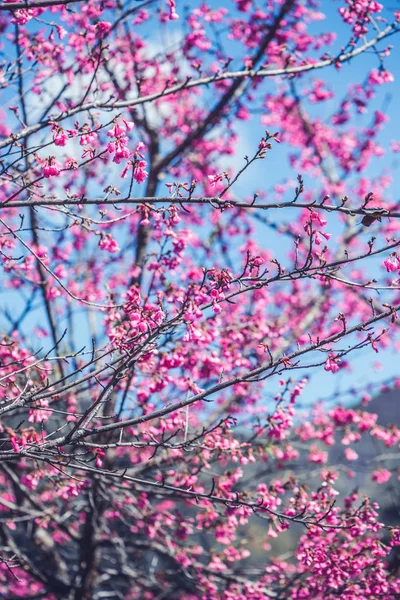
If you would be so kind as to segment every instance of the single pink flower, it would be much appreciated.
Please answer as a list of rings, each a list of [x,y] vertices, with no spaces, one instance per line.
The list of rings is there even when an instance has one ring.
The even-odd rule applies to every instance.
[[[359,457],[359,455],[351,448],[346,448],[345,451],[345,456],[348,461],[353,461],[358,459]]]
[[[379,484],[383,484],[387,482],[392,477],[392,473],[386,469],[384,468],[379,468],[374,471],[372,475],[371,480],[374,481]]]

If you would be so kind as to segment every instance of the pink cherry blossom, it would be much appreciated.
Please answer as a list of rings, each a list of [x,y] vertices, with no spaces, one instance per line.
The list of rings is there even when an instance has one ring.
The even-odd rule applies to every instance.
[[[116,253],[120,251],[120,249],[116,241],[108,234],[104,234],[106,235],[102,235],[99,241],[99,246],[101,250],[105,250],[108,252],[112,253]]]
[[[386,267],[387,272],[395,272],[399,269],[399,265],[396,254],[392,254],[391,256],[384,261],[385,269]]]
[[[355,450],[351,448],[346,448],[345,451],[345,456],[348,461],[354,461],[358,459],[359,457],[359,456]]]
[[[325,366],[324,367],[325,371],[330,371],[334,373],[338,372],[340,368],[339,363],[340,363],[340,359],[338,359],[334,353],[329,353],[328,357],[325,362]]]
[[[42,171],[43,171],[43,173],[44,177],[49,178],[51,177],[60,175],[61,171],[61,167],[59,163],[56,162],[55,157],[50,157],[44,160]]]
[[[278,1],[227,0],[223,3],[175,0],[141,3],[125,0],[32,2],[0,2],[1,62],[0,262],[4,300],[0,316],[0,511],[1,515],[0,596],[6,598],[92,598],[221,600],[398,598],[400,587],[395,551],[400,539],[398,524],[388,519],[397,472],[400,430],[385,402],[400,390],[395,361],[400,348],[399,239],[396,103],[384,102],[385,84],[394,81],[400,11],[374,0],[341,0],[334,9],[312,0]]]
[[[380,468],[375,470],[372,474],[372,475],[371,479],[379,484],[383,484],[387,482],[391,478],[392,474],[391,472],[386,469],[382,468]]]

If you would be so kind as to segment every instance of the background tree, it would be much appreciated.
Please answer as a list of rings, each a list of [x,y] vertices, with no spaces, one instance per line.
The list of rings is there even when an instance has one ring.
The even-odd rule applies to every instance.
[[[399,30],[400,12],[371,0],[318,3],[314,0],[239,0],[208,4],[121,0],[0,2],[2,121],[0,125],[0,247],[2,274],[0,377],[0,592],[6,599],[265,599],[399,598],[400,582],[394,547],[400,543],[400,529],[380,520],[378,503],[363,497],[351,468],[330,464],[335,443],[349,466],[358,459],[357,444],[364,436],[373,439],[378,451],[368,475],[377,486],[397,480],[399,431],[395,425],[380,425],[375,414],[353,406],[368,395],[352,390],[352,408],[340,394],[302,415],[320,395],[317,383],[323,381],[328,395],[334,394],[334,380],[352,369],[353,357],[362,356],[364,373],[370,372],[376,351],[389,361],[397,349],[400,256],[397,252],[400,209],[391,187],[397,166],[380,157],[400,151],[400,143],[384,128],[392,108],[382,89],[394,79],[387,66]],[[298,539],[283,556],[275,543],[294,531]]]

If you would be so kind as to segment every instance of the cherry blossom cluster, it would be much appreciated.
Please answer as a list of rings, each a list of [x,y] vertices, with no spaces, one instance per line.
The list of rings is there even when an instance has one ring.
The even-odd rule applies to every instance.
[[[344,0],[329,8],[312,0],[227,0],[220,6],[211,3],[54,0],[0,1],[0,117],[0,255],[2,300],[0,316],[0,595],[9,598],[93,598],[214,600],[396,599],[400,594],[398,503],[400,429],[369,408],[374,394],[399,391],[398,378],[374,385],[368,377],[383,367],[392,374],[391,361],[399,349],[400,207],[396,195],[396,110],[384,100],[395,84],[394,64],[400,15],[394,7],[370,0]]]

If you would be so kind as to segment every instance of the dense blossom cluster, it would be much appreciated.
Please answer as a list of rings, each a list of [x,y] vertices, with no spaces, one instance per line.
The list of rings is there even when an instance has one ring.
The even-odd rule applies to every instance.
[[[384,519],[388,496],[398,507],[400,429],[368,411],[369,392],[352,390],[350,407],[332,388],[356,368],[352,358],[361,355],[366,373],[375,360],[397,350],[400,270],[400,207],[391,190],[396,170],[387,171],[385,159],[400,150],[400,140],[384,137],[391,114],[382,100],[394,77],[390,64],[400,29],[400,13],[373,0],[344,0],[335,4],[307,0],[195,2],[188,7],[178,1],[21,1],[0,3],[0,90],[2,102],[0,129],[0,257],[2,297],[0,312],[0,595],[11,599],[237,600],[292,599],[394,600],[400,596],[399,522]],[[328,384],[335,403],[318,403],[314,373]],[[351,67],[353,78],[347,86],[343,74]],[[371,446],[375,451],[367,468],[366,457]]]

